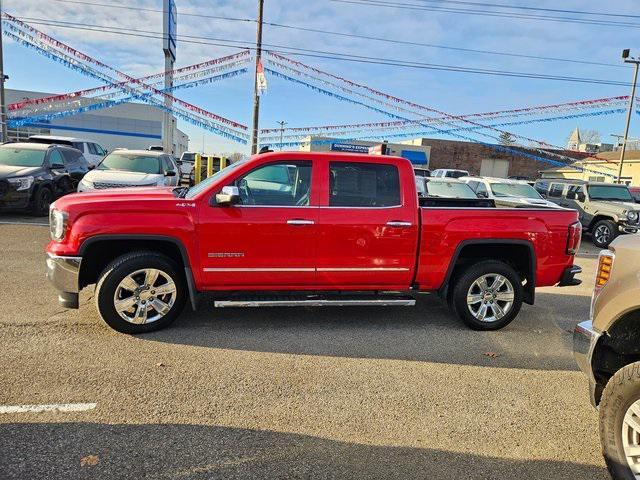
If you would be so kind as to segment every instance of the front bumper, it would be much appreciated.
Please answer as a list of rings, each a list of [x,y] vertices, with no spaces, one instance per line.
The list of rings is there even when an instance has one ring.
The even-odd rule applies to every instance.
[[[622,222],[619,226],[620,230],[625,233],[629,233],[633,234],[638,232],[640,228],[640,224],[636,223],[634,223]]]
[[[580,285],[583,281],[574,277],[582,272],[582,267],[575,265],[571,266],[566,268],[563,273],[558,286],[562,287],[565,286],[571,286]]]
[[[68,256],[58,256],[47,252],[46,265],[46,276],[59,293],[58,298],[60,305],[66,308],[78,308],[79,280],[80,269],[82,257]]]
[[[0,210],[6,211],[7,210],[21,210],[26,209],[30,206],[30,202],[34,186],[32,186],[28,189],[19,191],[12,185],[8,181],[0,180]]]
[[[593,329],[591,320],[581,322],[575,327],[573,335],[573,351],[575,360],[581,370],[587,375],[589,382],[589,390],[591,403],[595,407],[597,403],[595,393],[596,387],[596,383],[592,367],[592,359],[596,344],[601,334]]]

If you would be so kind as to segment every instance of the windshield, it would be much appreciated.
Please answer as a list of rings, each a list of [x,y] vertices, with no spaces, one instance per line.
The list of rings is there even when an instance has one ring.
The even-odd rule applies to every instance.
[[[27,167],[37,167],[43,165],[46,151],[47,150],[37,149],[18,148],[7,146],[0,148],[0,165]]]
[[[509,183],[490,183],[491,190],[496,197],[515,197],[535,199],[542,199],[541,195],[531,186],[527,184]]]
[[[459,198],[476,199],[477,197],[471,188],[467,184],[454,182],[432,181],[425,182],[426,196],[432,197],[455,198]]]
[[[588,190],[589,196],[591,200],[616,200],[633,202],[634,200],[627,187],[623,186],[606,186],[588,185]]]
[[[210,185],[226,175],[239,166],[245,163],[245,161],[241,161],[232,164],[217,172],[189,189],[184,196],[184,198],[192,198],[199,194],[199,193],[203,191]]]
[[[185,153],[187,152],[183,153],[181,157],[181,161],[194,162],[195,160],[195,153]]]
[[[112,153],[105,157],[103,161],[96,167],[96,170],[118,170],[151,174],[157,174],[162,173],[160,157],[140,154]]]

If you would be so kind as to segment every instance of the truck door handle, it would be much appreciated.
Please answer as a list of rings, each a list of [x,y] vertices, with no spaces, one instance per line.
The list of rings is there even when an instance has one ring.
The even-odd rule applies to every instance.
[[[390,221],[386,223],[387,226],[399,228],[405,228],[410,227],[412,226],[411,222],[401,221]]]
[[[289,219],[291,220],[287,220],[287,224],[290,225],[313,225],[315,222],[313,220],[299,219]]]

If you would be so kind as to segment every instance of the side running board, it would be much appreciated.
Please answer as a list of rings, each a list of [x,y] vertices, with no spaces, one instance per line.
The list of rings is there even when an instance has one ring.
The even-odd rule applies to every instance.
[[[301,306],[312,307],[335,306],[414,306],[416,302],[415,299],[408,297],[374,297],[369,299],[365,298],[312,298],[304,297],[302,298],[293,297],[289,298],[270,299],[266,298],[218,300],[214,301],[214,306],[219,308],[238,307],[288,307]]]

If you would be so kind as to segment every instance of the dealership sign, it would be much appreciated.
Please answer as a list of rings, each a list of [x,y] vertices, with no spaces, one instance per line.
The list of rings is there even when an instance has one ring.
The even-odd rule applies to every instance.
[[[163,22],[164,26],[163,39],[164,37],[163,46],[164,52],[170,56],[174,62],[176,58],[177,24],[177,10],[174,0],[164,0],[163,5]]]
[[[348,143],[331,143],[331,151],[336,151],[356,153],[362,153],[367,154],[369,150],[369,146],[365,145],[352,144]]]

